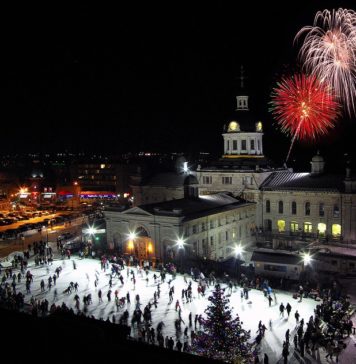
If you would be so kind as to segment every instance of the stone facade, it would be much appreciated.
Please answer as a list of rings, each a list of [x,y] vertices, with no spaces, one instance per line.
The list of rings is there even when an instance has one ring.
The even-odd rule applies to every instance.
[[[144,206],[136,207],[120,212],[109,208],[105,213],[108,245],[117,248],[123,252],[127,252],[130,233],[144,230],[146,242],[152,244],[152,255],[146,257],[164,260],[169,255],[174,256],[178,255],[177,244],[178,237],[184,239],[185,253],[216,260],[223,260],[232,255],[234,245],[241,243],[245,246],[251,245],[254,241],[253,233],[255,226],[255,207],[253,203],[243,203],[215,211],[208,211],[201,216],[196,217],[182,214],[181,210],[161,211],[158,207],[152,212],[144,211]]]

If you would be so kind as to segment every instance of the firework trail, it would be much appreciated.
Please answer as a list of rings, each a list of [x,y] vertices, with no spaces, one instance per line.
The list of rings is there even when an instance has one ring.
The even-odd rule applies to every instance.
[[[296,74],[290,77],[284,77],[273,90],[271,98],[271,111],[277,121],[283,132],[293,136],[291,144],[286,160],[288,161],[292,148],[296,139],[306,140],[309,139],[314,139],[318,136],[326,134],[330,129],[334,127],[334,123],[339,114],[339,105],[334,96],[328,84],[320,82],[315,75]]]
[[[303,64],[304,69],[309,73],[316,75],[323,82],[327,82],[332,88],[335,95],[344,105],[345,109],[349,115],[355,113],[356,83],[356,11],[345,9],[330,10],[319,11],[315,16],[313,26],[305,26],[296,34],[295,41],[304,36],[304,41],[299,52],[299,56]]]

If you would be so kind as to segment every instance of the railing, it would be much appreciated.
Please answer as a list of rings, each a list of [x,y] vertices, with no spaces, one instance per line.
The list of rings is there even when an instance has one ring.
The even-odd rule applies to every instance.
[[[288,240],[292,241],[297,240],[301,240],[309,242],[317,240],[322,243],[333,243],[342,242],[343,240],[342,236],[337,237],[332,235],[322,235],[314,233],[298,232],[293,232],[289,231],[281,232],[277,230],[270,231],[258,231],[252,234],[258,239],[260,238],[269,239]]]

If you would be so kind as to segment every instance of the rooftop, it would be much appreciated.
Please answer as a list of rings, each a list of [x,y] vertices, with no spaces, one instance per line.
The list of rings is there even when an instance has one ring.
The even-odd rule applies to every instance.
[[[200,217],[231,210],[244,206],[253,205],[253,203],[247,202],[244,200],[240,200],[228,195],[219,193],[219,194],[204,196],[194,199],[187,198],[142,205],[141,205],[136,208],[128,209],[123,213],[129,213],[138,208],[153,215],[183,217],[185,221]]]
[[[344,182],[345,176],[343,175],[322,174],[318,175],[314,175],[310,173],[295,173],[285,171],[287,172],[275,172],[270,175],[264,182],[261,186],[262,190],[270,191],[275,190],[290,190],[313,191],[317,190],[324,191],[330,191],[339,192],[344,191]]]

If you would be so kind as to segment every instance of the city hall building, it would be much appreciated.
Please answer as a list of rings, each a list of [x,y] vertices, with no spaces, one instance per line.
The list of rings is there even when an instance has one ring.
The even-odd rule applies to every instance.
[[[175,254],[176,240],[182,237],[187,244],[187,253],[216,260],[228,259],[232,247],[238,243],[251,252],[244,257],[247,262],[259,267],[259,272],[282,276],[291,269],[296,280],[303,267],[300,252],[313,246],[319,246],[319,257],[327,267],[331,265],[340,267],[340,271],[348,272],[355,271],[355,259],[353,254],[331,254],[332,249],[321,252],[320,244],[330,246],[356,247],[356,181],[352,178],[350,169],[343,175],[327,174],[324,170],[324,158],[318,154],[312,158],[310,172],[296,173],[286,167],[279,167],[263,155],[263,123],[252,114],[249,108],[249,97],[243,92],[236,97],[236,109],[222,129],[224,153],[219,160],[204,166],[198,165],[196,172],[181,172],[178,167],[175,173],[162,173],[133,188],[135,200],[140,202],[139,206],[123,211],[106,210],[108,244],[112,247],[118,246],[142,256],[148,253],[153,257],[161,259]],[[140,238],[132,245],[127,235],[136,231]]]

